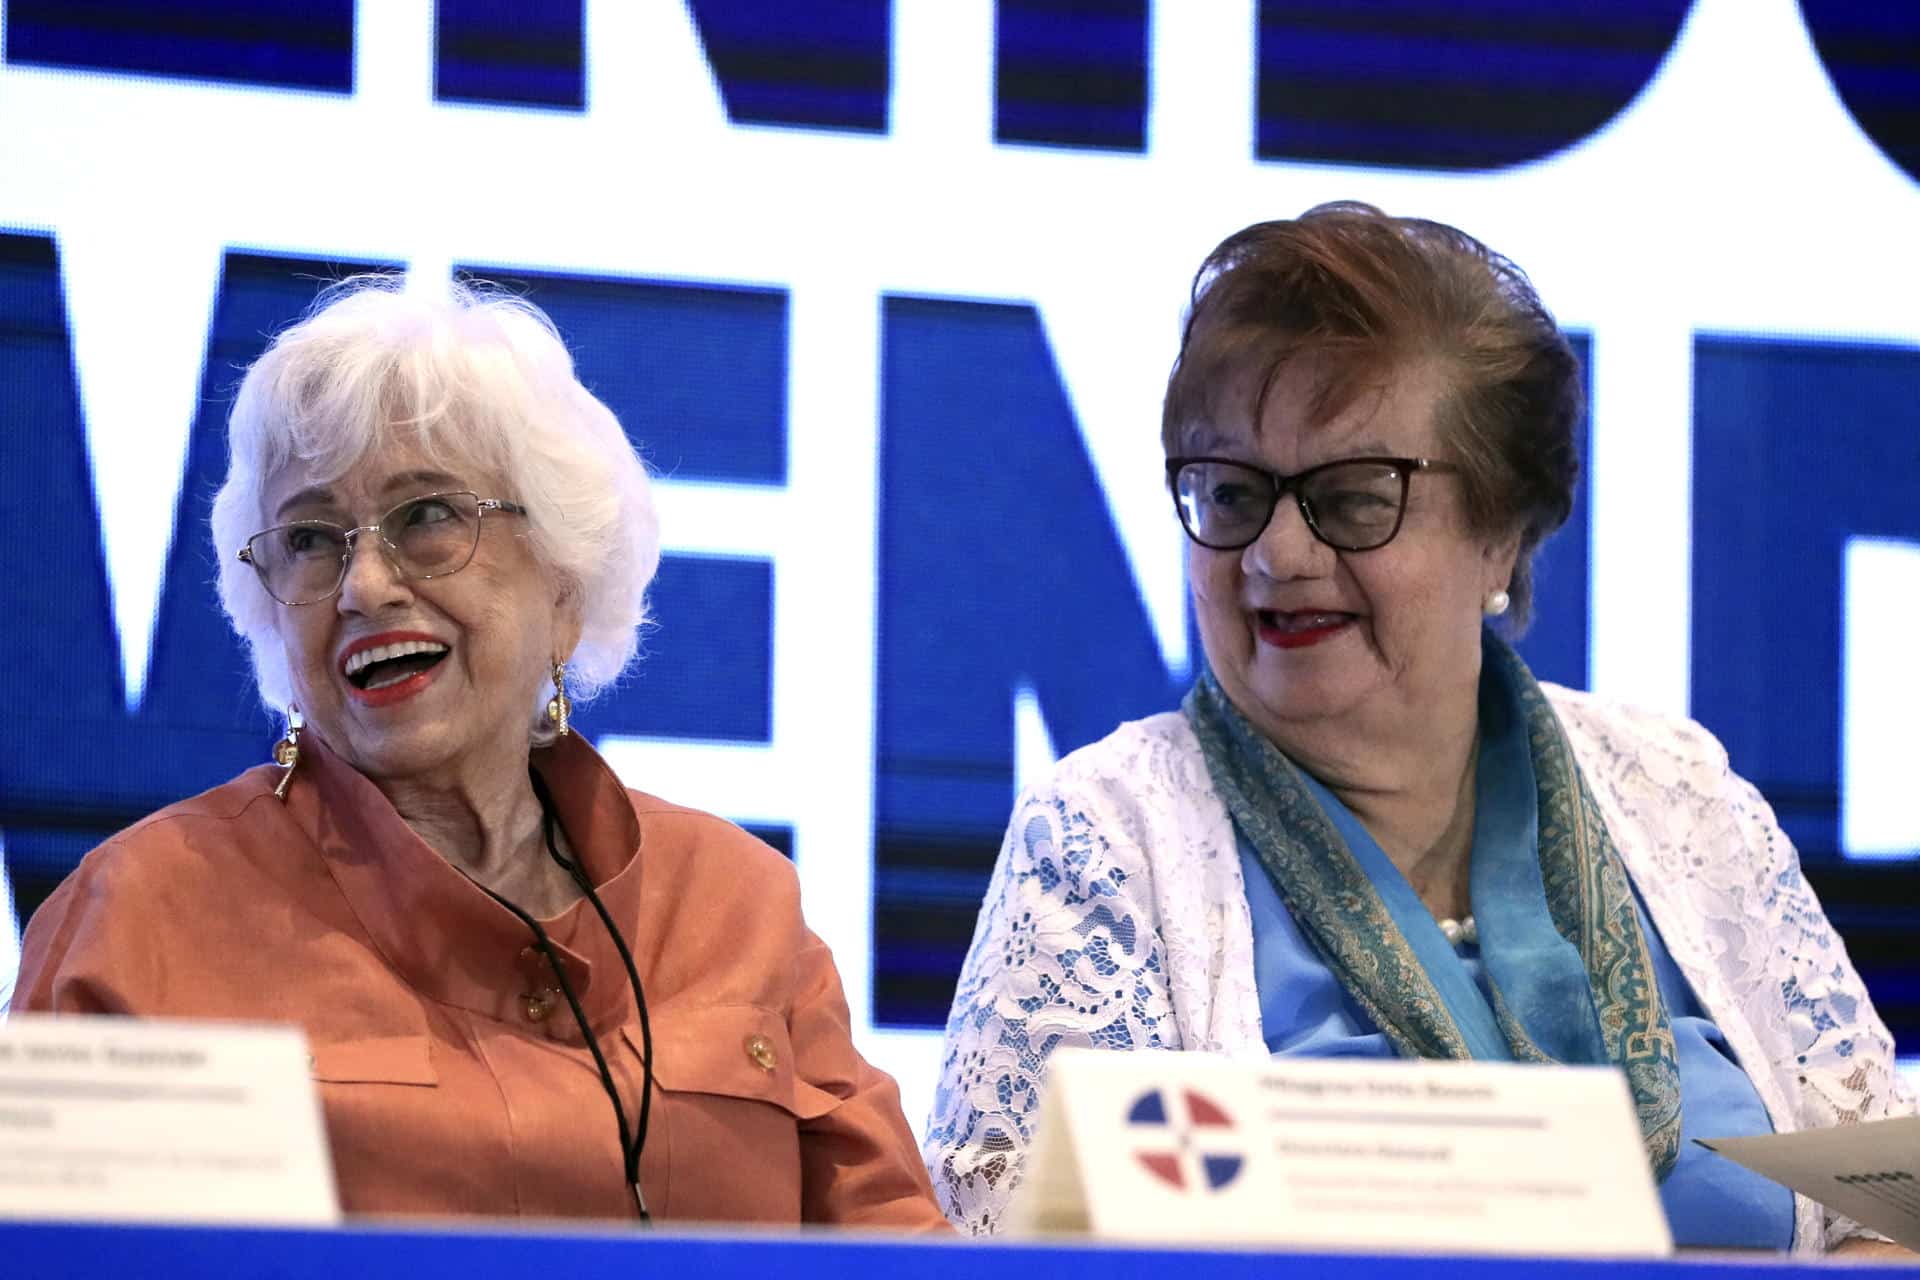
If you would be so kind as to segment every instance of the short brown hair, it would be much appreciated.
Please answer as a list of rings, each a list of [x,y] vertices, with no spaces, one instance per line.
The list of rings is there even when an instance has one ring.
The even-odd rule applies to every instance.
[[[1163,408],[1163,447],[1172,456],[1194,426],[1214,419],[1229,388],[1252,382],[1252,422],[1259,424],[1269,390],[1288,362],[1309,357],[1320,380],[1311,404],[1321,422],[1407,364],[1434,359],[1446,370],[1450,389],[1436,411],[1436,428],[1452,460],[1461,465],[1465,512],[1476,536],[1519,535],[1519,553],[1510,585],[1513,623],[1523,627],[1531,612],[1533,551],[1569,516],[1579,467],[1575,438],[1585,408],[1578,360],[1522,270],[1469,235],[1436,221],[1391,216],[1362,203],[1318,205],[1297,219],[1257,223],[1227,238],[1209,255],[1196,275],[1179,355],[1171,373]]]

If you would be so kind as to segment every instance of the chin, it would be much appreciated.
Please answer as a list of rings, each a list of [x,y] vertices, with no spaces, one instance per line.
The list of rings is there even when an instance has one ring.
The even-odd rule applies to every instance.
[[[360,771],[373,778],[410,776],[443,764],[456,753],[428,727],[414,730],[396,730],[380,735],[357,735],[352,743],[352,761]]]
[[[1304,721],[1333,719],[1350,712],[1362,697],[1359,690],[1330,682],[1293,680],[1281,685],[1255,684],[1249,691],[1267,717],[1277,721]]]
[[[1294,723],[1326,719],[1338,715],[1340,707],[1328,700],[1303,697],[1296,694],[1289,696],[1256,696],[1260,708],[1265,718],[1274,723]]]

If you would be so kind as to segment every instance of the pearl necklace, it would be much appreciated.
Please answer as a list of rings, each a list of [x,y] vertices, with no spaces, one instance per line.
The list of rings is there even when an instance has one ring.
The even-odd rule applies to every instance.
[[[1469,914],[1462,919],[1443,918],[1437,922],[1441,932],[1450,945],[1457,947],[1462,944],[1477,945],[1479,941],[1477,923],[1473,915]]]

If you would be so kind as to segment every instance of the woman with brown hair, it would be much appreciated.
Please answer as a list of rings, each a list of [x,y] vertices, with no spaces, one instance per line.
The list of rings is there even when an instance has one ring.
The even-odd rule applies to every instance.
[[[1765,803],[1700,726],[1537,682],[1491,620],[1524,623],[1531,599],[1531,556],[1571,509],[1582,398],[1577,361],[1522,271],[1451,227],[1342,203],[1243,229],[1202,265],[1162,418],[1168,485],[1188,542],[1191,596],[1208,665],[1179,711],[1128,724],[1068,758],[1017,802],[955,1000],[925,1153],[949,1216],[966,1230],[991,1231],[1021,1177],[1047,1057],[1060,1046],[1615,1065],[1625,1074],[1678,1242],[1825,1251],[1860,1230],[1687,1140],[1847,1123],[1910,1110],[1888,1036]]]

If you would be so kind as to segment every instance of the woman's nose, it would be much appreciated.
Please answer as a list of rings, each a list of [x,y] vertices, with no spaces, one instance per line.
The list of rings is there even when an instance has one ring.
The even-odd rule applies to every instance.
[[[368,614],[411,600],[411,591],[406,579],[394,563],[382,539],[373,531],[364,531],[352,540],[346,572],[337,599],[340,612]]]
[[[1280,498],[1270,519],[1258,538],[1243,551],[1243,571],[1277,581],[1320,576],[1330,570],[1334,552],[1314,534],[1297,499],[1292,494],[1284,494]]]

